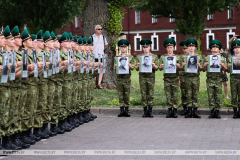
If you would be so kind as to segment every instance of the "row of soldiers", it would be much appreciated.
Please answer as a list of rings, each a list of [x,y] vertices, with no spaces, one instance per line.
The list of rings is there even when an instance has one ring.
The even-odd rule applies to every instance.
[[[0,45],[8,55],[12,52],[16,52],[15,75],[15,80],[11,80],[6,83],[0,83],[0,135],[2,138],[2,143],[0,149],[14,150],[24,148],[28,148],[37,141],[43,138],[47,138],[51,136],[68,132],[82,124],[93,120],[98,117],[90,112],[95,83],[95,77],[97,73],[98,67],[104,65],[100,62],[96,62],[89,60],[94,58],[91,54],[93,50],[93,42],[91,38],[90,39],[74,36],[70,33],[64,32],[60,38],[58,39],[53,32],[46,31],[44,35],[41,29],[37,34],[30,35],[27,29],[23,30],[22,34],[19,33],[19,29],[16,25],[11,32],[8,25],[0,35]],[[57,58],[58,70],[52,67],[53,63],[50,59],[55,53]],[[23,55],[27,52],[27,75],[24,79],[25,60]],[[4,55],[0,54],[0,74],[4,69],[2,62]],[[87,74],[86,69],[92,70]],[[8,71],[10,71],[11,63],[8,67]],[[48,74],[44,75],[46,71]]]

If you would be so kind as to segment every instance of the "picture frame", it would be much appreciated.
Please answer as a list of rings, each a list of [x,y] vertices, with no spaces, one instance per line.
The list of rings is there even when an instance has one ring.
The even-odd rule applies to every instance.
[[[11,52],[11,61],[10,76],[10,80],[15,80],[16,72],[16,53],[13,49]]]
[[[22,71],[21,78],[27,78],[28,76],[28,53],[27,49],[24,49],[23,47],[22,52]]]
[[[172,74],[177,73],[176,58],[176,56],[165,56],[163,59],[164,66],[163,71],[164,74]]]
[[[207,72],[217,72],[217,73],[221,72],[221,67],[220,63],[221,57],[220,55],[208,55],[208,61],[209,65],[207,67]]]
[[[189,55],[191,56],[186,56],[187,62],[186,66],[185,67],[185,72],[190,73],[198,73],[198,65],[197,64],[199,60],[199,57],[196,55]]]
[[[8,52],[4,51],[3,50],[2,57],[2,64],[3,68],[1,72],[1,83],[7,83],[8,82],[8,78],[9,70],[8,71],[9,62],[10,54]]]
[[[116,65],[117,63],[116,70],[116,74],[129,74],[129,64],[128,66],[129,62],[129,57],[127,56],[118,56],[120,57],[115,57]]]
[[[38,70],[37,59],[37,55],[36,51],[34,51],[32,52],[34,64],[34,77],[38,77]]]
[[[231,58],[231,74],[240,74],[240,56],[234,56],[232,57]]]
[[[148,73],[152,73],[152,56],[150,55],[142,55],[144,56],[140,56],[140,65],[139,72]]]

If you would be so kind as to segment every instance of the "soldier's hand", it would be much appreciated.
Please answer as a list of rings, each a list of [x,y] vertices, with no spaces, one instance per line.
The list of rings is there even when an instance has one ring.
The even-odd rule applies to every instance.
[[[10,70],[11,66],[11,64],[8,65],[8,70]]]
[[[179,69],[180,68],[180,64],[177,63],[176,65]]]
[[[155,63],[152,63],[152,66],[155,67]]]
[[[43,62],[37,62],[38,67],[40,70],[43,66]]]
[[[160,67],[164,67],[164,64],[161,64]]]
[[[228,64],[228,68],[232,67],[231,66],[231,64]]]
[[[182,63],[183,68],[186,64],[187,63]]]
[[[137,67],[141,66],[140,65],[140,63],[137,63]]]
[[[198,64],[197,62],[198,67],[201,67],[199,62]]]
[[[18,61],[17,63],[16,61],[16,68],[17,68],[22,65],[22,61]]]
[[[205,67],[210,63],[206,62],[204,63],[204,67]]]
[[[222,63],[218,63],[223,67],[224,67],[224,64]]]

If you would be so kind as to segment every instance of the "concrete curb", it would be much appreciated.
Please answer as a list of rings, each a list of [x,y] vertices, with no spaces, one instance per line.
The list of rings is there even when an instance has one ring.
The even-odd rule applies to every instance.
[[[98,114],[105,114],[114,115],[118,115],[120,110],[118,109],[120,108],[113,108],[97,107],[92,107],[91,110],[91,112]],[[156,115],[166,115],[168,111],[168,109],[166,108],[153,108],[153,114]],[[142,115],[143,113],[143,109],[141,108],[130,108],[130,114],[137,115]],[[199,108],[198,111],[199,115],[210,115],[210,109],[203,108]],[[220,111],[220,115],[233,115],[233,110],[231,109],[221,109]],[[178,114],[180,115],[180,113],[182,110],[182,108],[178,110]]]

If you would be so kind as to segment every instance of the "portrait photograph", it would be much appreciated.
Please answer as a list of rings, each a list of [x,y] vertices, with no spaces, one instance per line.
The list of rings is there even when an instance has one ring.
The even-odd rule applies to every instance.
[[[140,70],[138,71],[148,73],[152,73],[152,56],[146,55],[142,56],[140,56]]]
[[[47,72],[46,59],[46,54],[45,51],[42,55],[43,65],[43,74],[44,78],[47,78]]]
[[[48,76],[51,76],[52,75],[53,61],[53,55],[51,51],[49,53],[49,62],[50,62],[48,70]]]
[[[105,73],[106,69],[107,56],[105,54],[102,59],[103,59],[103,68],[102,73]]]
[[[231,73],[234,74],[240,74],[240,57],[235,56],[237,57],[234,56],[232,57],[231,58],[231,65],[232,63],[231,69]]]
[[[10,80],[15,80],[16,65],[16,54],[13,50],[11,53],[11,63],[10,76]]]
[[[28,53],[27,50],[24,50],[22,58],[22,78],[24,78],[28,77],[27,62],[28,57]]]
[[[209,55],[208,58],[209,65],[208,66],[208,72],[220,72],[221,70],[220,62],[221,56],[219,55]]]
[[[34,50],[33,54],[34,66],[34,77],[38,77],[38,71],[37,58],[36,52]]]
[[[86,73],[89,73],[90,67],[89,65],[90,61],[90,53],[87,52],[87,62],[86,69]]]
[[[71,61],[71,52],[70,51],[66,52],[68,53],[68,73],[71,73],[72,72]]]
[[[187,56],[187,66],[186,64],[187,67],[185,71],[189,73],[198,73],[198,65],[197,67],[198,60],[198,56],[193,56],[195,55],[191,56]]]
[[[8,72],[9,60],[9,54],[5,52],[5,54],[3,51],[3,59],[2,63],[3,67],[1,74],[1,83],[7,83],[8,79],[8,75],[9,71]]]
[[[129,61],[129,57],[116,57],[116,65],[117,63],[116,70],[116,74],[129,74],[129,65],[128,67]]]
[[[59,68],[60,60],[59,62],[60,58],[60,53],[58,49],[56,52],[56,73],[59,73]]]
[[[164,73],[176,73],[176,67],[177,69],[176,64],[176,56],[165,56],[164,59]]]
[[[73,49],[73,56],[72,54],[73,62],[73,72],[77,71],[76,70],[76,66],[75,62],[76,64],[75,59],[75,53]]]

